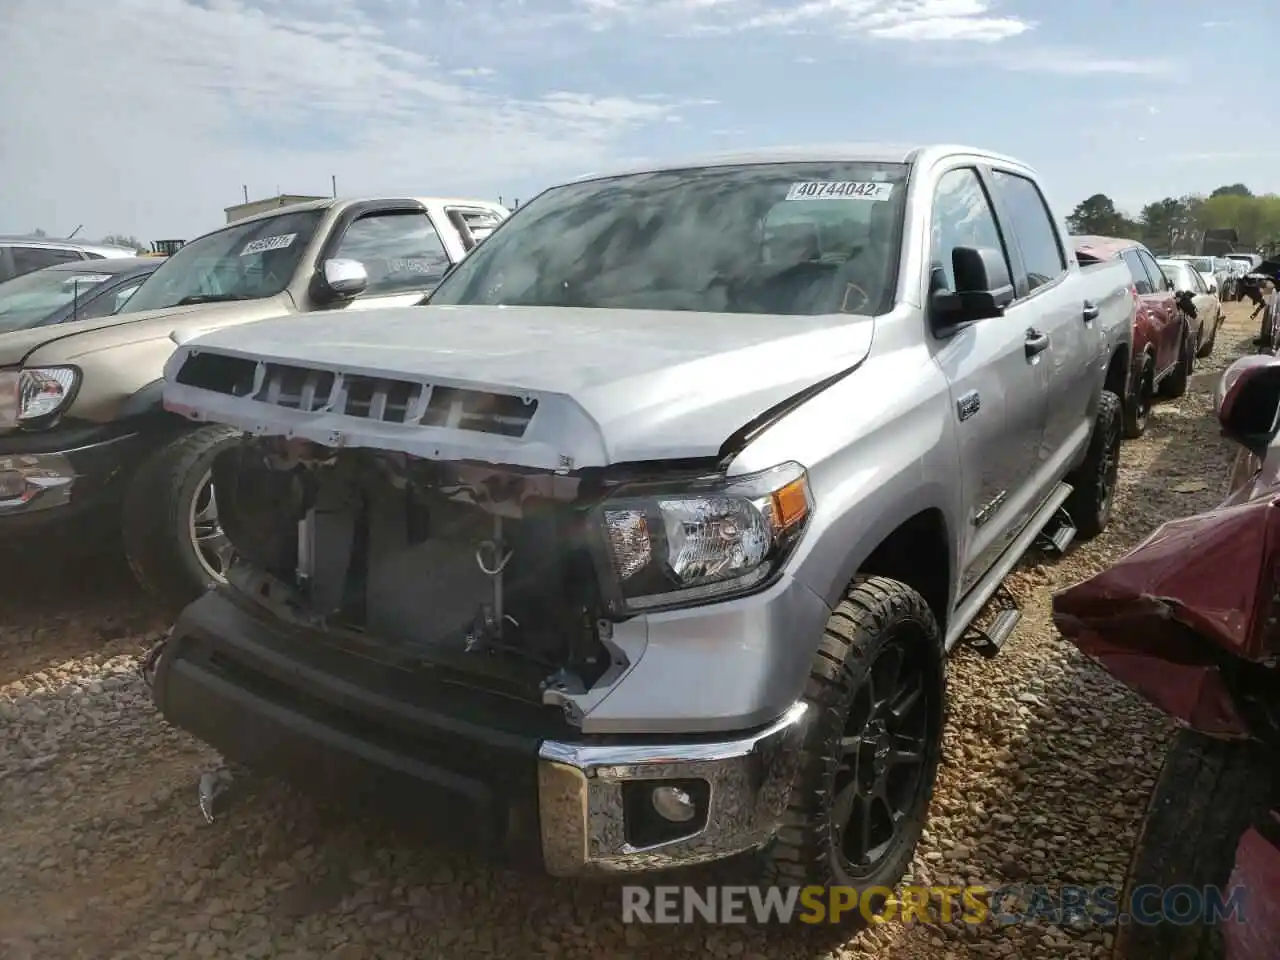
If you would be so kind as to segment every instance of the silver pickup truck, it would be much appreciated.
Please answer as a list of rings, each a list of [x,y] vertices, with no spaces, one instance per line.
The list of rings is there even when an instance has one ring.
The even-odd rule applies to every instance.
[[[164,404],[173,413],[248,433],[213,465],[225,530],[238,551],[226,585],[189,605],[146,667],[161,714],[247,767],[315,781],[353,796],[407,800],[419,821],[433,819],[562,875],[639,871],[692,864],[756,849],[773,883],[890,886],[900,880],[922,828],[939,760],[947,652],[964,640],[994,655],[1019,619],[1000,583],[1033,543],[1053,552],[1105,528],[1112,508],[1135,303],[1123,263],[1079,268],[1031,170],[1016,160],[967,147],[851,147],[762,153],[598,176],[551,188],[517,211],[440,284],[427,306],[383,313],[376,324],[339,312],[261,323],[188,341],[168,361]]]

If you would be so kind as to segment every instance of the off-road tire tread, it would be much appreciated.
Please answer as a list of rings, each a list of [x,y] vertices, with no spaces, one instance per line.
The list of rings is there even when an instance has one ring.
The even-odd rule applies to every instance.
[[[1099,535],[1110,521],[1099,516],[1100,506],[1098,498],[1099,461],[1102,455],[1101,443],[1105,433],[1104,426],[1108,418],[1115,418],[1124,437],[1123,406],[1117,394],[1104,389],[1100,395],[1089,447],[1084,461],[1070,479],[1073,489],[1065,505],[1067,512],[1076,526],[1078,541],[1087,541]],[[1111,492],[1113,513],[1117,490],[1113,488]]]
[[[899,581],[877,576],[859,576],[854,580],[842,601],[835,607],[822,636],[802,697],[815,719],[824,716],[843,726],[845,699],[850,692],[848,665],[866,664],[865,644],[885,628],[886,621],[909,618],[918,620],[936,643],[941,683],[940,702],[945,707],[945,670],[942,638],[933,613],[919,593]],[[829,884],[823,836],[827,828],[825,817],[813,818],[809,812],[819,796],[833,760],[827,756],[818,728],[811,728],[802,747],[790,801],[762,867],[761,882],[771,885],[798,886]],[[928,781],[918,817],[921,827],[931,799],[941,745],[941,730],[924,770]],[[901,872],[906,872],[914,844],[910,845],[901,859]]]
[[[122,512],[122,531],[127,562],[135,578],[146,591],[168,607],[177,609],[196,598],[202,590],[193,580],[189,567],[178,555],[178,542],[173,531],[187,522],[181,514],[186,508],[179,494],[186,480],[217,447],[239,434],[236,430],[212,424],[186,432],[157,449],[136,471],[125,494]]]
[[[1220,741],[1184,728],[1174,736],[1148,806],[1126,879],[1121,909],[1125,909],[1135,888],[1151,883],[1166,888],[1186,884],[1200,889],[1213,884],[1225,892],[1233,866],[1238,840],[1259,813],[1267,809],[1273,799],[1269,753],[1257,743]],[[1223,953],[1220,929],[1212,925],[1163,923],[1158,925],[1128,924],[1118,927],[1112,960],[1221,960]]]

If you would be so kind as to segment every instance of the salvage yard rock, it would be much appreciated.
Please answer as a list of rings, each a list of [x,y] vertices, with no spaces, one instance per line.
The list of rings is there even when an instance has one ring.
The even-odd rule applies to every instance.
[[[851,935],[825,930],[625,926],[617,887],[523,875],[299,795],[278,783],[257,783],[209,825],[197,810],[197,782],[218,760],[208,749],[159,722],[137,669],[138,659],[167,626],[106,549],[101,556],[0,559],[0,958],[415,958],[428,956],[584,958],[702,956],[752,958],[1047,958],[1108,956],[1111,934],[1086,922],[965,925],[953,919],[906,926],[894,922]],[[1165,520],[1202,510],[1220,499],[1233,450],[1218,435],[1210,404],[1216,373],[1249,346],[1248,309],[1231,303],[1215,356],[1203,361],[1190,390],[1175,406],[1156,404],[1147,436],[1125,444],[1116,511],[1109,531],[1056,562],[1030,555],[1007,584],[1025,609],[1021,626],[995,661],[961,649],[950,667],[952,704],[937,792],[911,874],[922,882],[1122,885],[1137,829],[1160,765],[1171,724],[1060,640],[1050,621],[1051,594],[1116,560]]]

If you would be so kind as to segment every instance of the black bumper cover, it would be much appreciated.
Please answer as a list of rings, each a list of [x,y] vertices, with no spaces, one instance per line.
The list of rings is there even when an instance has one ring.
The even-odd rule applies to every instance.
[[[252,603],[219,590],[201,598],[185,609],[156,664],[152,696],[164,718],[220,751],[224,758],[361,806],[411,816],[416,824],[448,840],[461,840],[494,856],[540,867],[542,862],[538,823],[538,748],[543,737],[573,738],[558,711],[446,682],[428,672],[391,666],[337,647],[325,635],[274,620],[252,609]]]

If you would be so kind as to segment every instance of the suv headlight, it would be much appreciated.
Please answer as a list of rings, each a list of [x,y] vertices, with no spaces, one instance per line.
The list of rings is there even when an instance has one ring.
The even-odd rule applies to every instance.
[[[607,600],[614,613],[635,612],[721,599],[758,588],[775,574],[803,532],[814,505],[805,470],[797,463],[786,463],[762,472],[737,478],[703,481],[681,486],[635,485],[606,500],[598,509],[613,582]]]
[[[40,421],[57,413],[67,404],[79,382],[79,371],[71,367],[48,367],[0,371],[0,428],[10,428]]]

